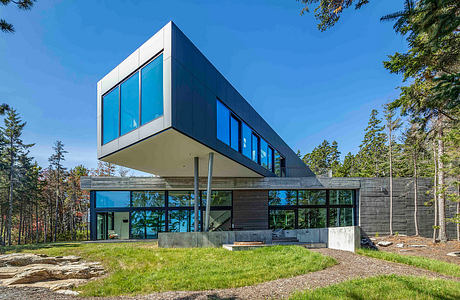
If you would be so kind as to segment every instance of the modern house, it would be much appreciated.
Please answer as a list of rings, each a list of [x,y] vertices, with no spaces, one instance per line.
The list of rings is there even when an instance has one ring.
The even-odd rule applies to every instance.
[[[340,178],[320,178],[315,176],[296,154],[175,25],[170,22],[131,54],[97,83],[97,147],[98,159],[156,175],[151,177],[88,177],[82,179],[82,188],[91,190],[91,239],[143,239],[156,238],[159,232],[220,231],[270,229],[302,229],[358,225],[371,232],[385,232],[388,207],[388,189],[386,179]],[[410,211],[410,192],[401,196],[399,213]],[[410,223],[405,219],[393,226],[400,232],[409,232]],[[422,180],[419,184],[423,193],[423,189],[430,190],[430,181]],[[402,187],[411,183],[407,178],[394,183]],[[429,214],[432,207],[421,208],[419,215]],[[421,225],[421,231],[431,231],[431,224]]]

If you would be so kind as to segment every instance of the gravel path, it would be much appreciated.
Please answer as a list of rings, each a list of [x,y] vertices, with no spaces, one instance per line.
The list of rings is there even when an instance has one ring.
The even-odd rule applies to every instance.
[[[448,279],[460,281],[460,278],[447,276],[402,264],[393,263],[381,260],[354,254],[350,252],[328,249],[318,249],[312,250],[335,258],[340,263],[332,267],[323,270],[294,277],[266,282],[258,285],[229,289],[202,291],[187,291],[165,292],[139,296],[129,297],[125,296],[104,298],[104,300],[140,300],[163,299],[254,299],[279,298],[285,298],[295,291],[315,288],[327,286],[358,277],[362,278],[386,274],[427,276],[425,277]],[[61,300],[76,299],[75,297],[59,295],[46,290],[18,288],[0,288],[0,299],[57,299]],[[84,299],[80,297],[77,299]]]

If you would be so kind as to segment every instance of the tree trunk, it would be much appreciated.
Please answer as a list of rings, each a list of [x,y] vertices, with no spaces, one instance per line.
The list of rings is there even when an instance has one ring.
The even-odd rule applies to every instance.
[[[11,158],[10,167],[10,174],[9,178],[10,182],[9,186],[8,207],[8,220],[7,227],[8,241],[8,245],[11,246],[12,244],[12,238],[11,234],[12,226],[12,222],[13,202],[13,177],[14,179],[13,172],[13,155],[11,150],[10,160]],[[12,139],[11,141],[11,148],[12,146]]]
[[[433,236],[433,243],[435,243],[437,239],[438,225],[438,203],[437,198],[438,200],[437,190],[438,192],[437,186],[438,184],[437,179],[438,173],[437,175],[438,170],[437,165],[436,144],[434,140],[433,142],[433,150],[434,170],[434,186],[433,184],[434,192],[434,215]]]
[[[36,198],[35,205],[35,219],[36,231],[35,238],[37,245],[39,242],[39,222],[38,205],[38,201]]]
[[[56,199],[55,216],[54,233],[53,237],[53,241],[56,242],[57,236],[58,225],[59,215],[59,205],[60,187],[60,171],[58,167],[57,169],[57,176],[56,195]]]
[[[437,136],[438,144],[438,151],[437,155],[438,163],[438,185],[439,183],[438,190],[439,193],[438,200],[439,228],[439,237],[441,242],[447,242],[448,237],[447,236],[446,228],[445,211],[445,193],[444,164],[442,159],[444,154],[443,128],[442,121],[440,122],[438,130],[438,138]]]
[[[18,231],[18,240],[17,244],[20,245],[21,243],[21,236],[23,229],[23,206],[21,203],[20,210],[19,224]]]
[[[389,128],[389,162],[390,172],[389,176],[390,184],[389,188],[390,190],[390,206],[389,221],[390,235],[393,235],[393,185],[392,166],[392,136],[391,123],[388,128]]]
[[[457,236],[457,241],[459,241],[460,243],[460,220],[457,220],[456,228]],[[460,218],[460,200],[458,200],[456,204],[456,214],[457,218]],[[457,196],[460,196],[460,185],[458,185],[457,188]]]
[[[415,231],[415,235],[417,236],[419,235],[418,218],[417,220],[418,207],[417,202],[418,204],[418,196],[417,189],[418,191],[417,172],[417,155],[418,154],[414,153],[413,161],[414,167],[414,219]]]

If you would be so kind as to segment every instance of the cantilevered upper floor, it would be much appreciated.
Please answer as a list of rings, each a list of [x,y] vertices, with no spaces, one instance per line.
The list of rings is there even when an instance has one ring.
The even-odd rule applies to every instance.
[[[200,157],[200,177],[207,174],[207,154],[214,151],[214,177],[263,177],[278,176],[301,177],[314,175],[292,150],[178,28],[171,21],[98,82],[97,91],[98,159],[165,177],[193,175],[194,157]]]

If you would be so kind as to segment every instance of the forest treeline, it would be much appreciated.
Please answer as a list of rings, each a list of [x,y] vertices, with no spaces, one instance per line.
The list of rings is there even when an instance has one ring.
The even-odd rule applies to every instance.
[[[383,65],[390,73],[402,75],[404,86],[399,87],[400,96],[385,105],[383,117],[379,117],[377,110],[373,110],[361,144],[356,154],[348,153],[341,162],[337,143],[325,141],[311,152],[303,156],[303,160],[317,173],[332,172],[333,176],[389,177],[390,185],[390,233],[392,233],[392,176],[414,177],[414,192],[417,196],[417,177],[424,176],[433,177],[434,183],[433,200],[435,223],[433,227],[433,239],[447,240],[446,222],[457,222],[457,239],[460,239],[460,202],[459,192],[460,172],[460,61],[460,1],[450,0],[403,0],[403,10],[382,17],[380,21],[392,21],[395,32],[405,37],[408,45],[406,52],[389,55]],[[348,1],[346,6],[341,6],[345,1],[325,0],[301,1],[307,5],[320,3],[316,16],[320,22],[318,26],[322,31],[332,27],[341,16],[342,10],[355,3],[357,9],[369,1]],[[445,213],[446,201],[453,201],[457,203],[457,211],[456,216],[448,220]],[[418,234],[417,222],[415,210],[415,227]],[[414,197],[415,205],[418,197]]]
[[[0,197],[0,245],[20,244],[70,240],[85,240],[89,238],[88,218],[89,204],[89,192],[80,189],[80,177],[89,175],[98,176],[112,176],[117,174],[121,176],[127,176],[127,169],[121,168],[117,169],[113,164],[99,162],[97,168],[91,170],[82,165],[69,169],[63,165],[67,154],[62,141],[56,141],[50,154],[48,166],[42,167],[34,160],[29,151],[33,144],[27,144],[22,139],[23,130],[26,124],[15,109],[4,104],[0,106],[0,113],[3,117],[3,123],[0,127],[0,180],[1,184]]]

